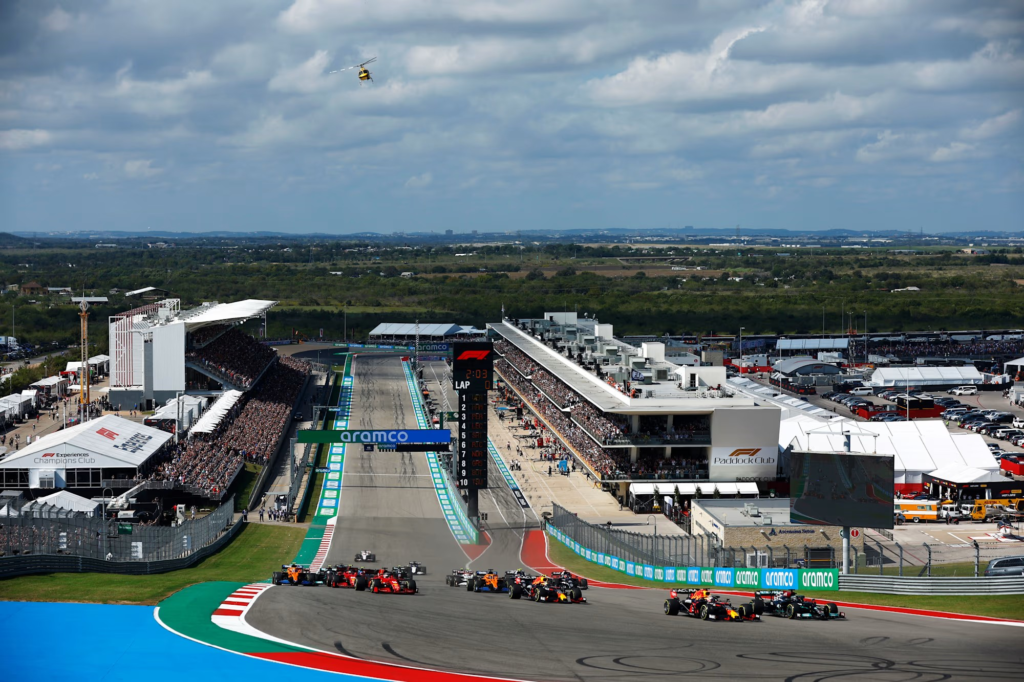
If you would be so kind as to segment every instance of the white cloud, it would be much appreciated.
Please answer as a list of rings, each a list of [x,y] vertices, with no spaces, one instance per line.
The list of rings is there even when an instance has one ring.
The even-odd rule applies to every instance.
[[[931,161],[938,162],[942,162],[957,161],[972,158],[977,155],[977,148],[975,145],[954,141],[948,145],[937,149],[929,157]]]
[[[270,81],[268,85],[268,90],[280,92],[308,94],[326,89],[337,83],[339,74],[334,74],[332,78],[325,75],[325,69],[330,61],[330,56],[326,50],[318,50],[312,57],[297,66],[280,70]]]
[[[1022,109],[1015,109],[998,116],[986,120],[974,127],[966,129],[962,132],[962,136],[969,139],[980,140],[991,138],[1001,135],[1015,127],[1021,118]]]
[[[432,174],[430,172],[426,172],[420,175],[410,177],[405,183],[404,187],[411,189],[422,189],[432,184],[433,178]]]
[[[116,83],[112,95],[129,109],[141,114],[156,116],[172,116],[184,114],[192,108],[195,96],[215,85],[216,81],[211,72],[207,70],[189,70],[183,77],[149,81],[133,79],[131,73],[134,66],[130,63],[118,71],[115,77]]]
[[[59,5],[41,20],[43,27],[50,31],[57,32],[63,32],[70,28],[73,22],[73,16],[65,11]]]
[[[135,160],[129,160],[124,163],[123,169],[126,176],[135,179],[141,179],[153,177],[162,173],[163,169],[156,168],[152,167],[153,160],[147,159],[139,159]]]
[[[0,131],[0,149],[11,151],[25,150],[34,147],[50,144],[52,140],[52,136],[49,131],[41,129],[12,129],[8,130]]]

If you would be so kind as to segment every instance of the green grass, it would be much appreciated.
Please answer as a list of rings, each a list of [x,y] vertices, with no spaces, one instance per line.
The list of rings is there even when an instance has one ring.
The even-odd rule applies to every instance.
[[[235,483],[234,500],[235,498],[234,511],[239,512],[248,507],[254,486],[264,466],[262,465],[246,462]]]
[[[974,596],[970,597],[950,596],[894,595],[845,591],[839,592],[807,591],[801,593],[813,598],[874,605],[933,610],[1001,618],[1024,619],[1024,595]],[[665,584],[631,576],[587,561],[556,540],[550,540],[548,548],[548,554],[552,562],[589,579],[645,587],[666,588]],[[934,568],[933,575],[939,575]],[[973,563],[970,571],[973,576]]]
[[[193,567],[156,575],[133,576],[97,573],[61,573],[18,577],[0,580],[0,600],[19,601],[79,602],[154,605],[179,590],[193,584],[209,581],[229,581],[250,582],[268,579],[273,571],[297,554],[305,534],[305,529],[296,527],[248,524],[230,544]]]

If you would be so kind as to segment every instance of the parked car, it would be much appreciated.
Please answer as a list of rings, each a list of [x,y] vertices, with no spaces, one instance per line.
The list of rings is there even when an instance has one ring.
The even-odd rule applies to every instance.
[[[1012,427],[1024,429],[1024,417],[1014,417],[1012,423]]]
[[[960,386],[948,390],[947,393],[949,394],[958,396],[975,395],[979,392],[976,386]]]
[[[995,437],[1004,440],[1010,440],[1015,437],[1024,435],[1024,430],[1013,428],[1006,428],[1004,425],[1004,428],[999,429],[994,433]]]
[[[1024,556],[1011,556],[994,559],[990,561],[984,572],[984,576],[1011,576],[1024,575]]]
[[[850,392],[851,395],[859,396],[874,395],[874,390],[870,387],[866,387],[862,386],[862,387],[853,388]]]

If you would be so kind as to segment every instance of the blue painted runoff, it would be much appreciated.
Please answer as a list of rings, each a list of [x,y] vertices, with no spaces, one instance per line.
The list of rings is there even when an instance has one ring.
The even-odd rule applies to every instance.
[[[326,682],[366,681],[352,676],[305,669],[257,659],[200,644],[170,632],[155,621],[153,606],[141,606],[13,602],[0,602],[0,622],[6,623],[0,678],[22,682],[46,681],[133,682],[180,682],[184,679],[241,680],[248,682]]]

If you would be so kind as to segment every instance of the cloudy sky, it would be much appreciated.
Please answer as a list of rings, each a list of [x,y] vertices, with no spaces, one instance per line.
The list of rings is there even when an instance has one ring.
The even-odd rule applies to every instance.
[[[799,2],[740,0],[63,0],[0,0],[0,230],[267,230],[318,232],[698,227],[1024,230],[1024,4],[1010,0],[807,0]],[[353,72],[327,73],[374,57],[373,83],[361,84]]]

